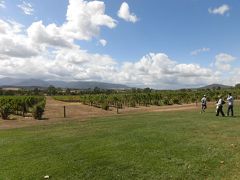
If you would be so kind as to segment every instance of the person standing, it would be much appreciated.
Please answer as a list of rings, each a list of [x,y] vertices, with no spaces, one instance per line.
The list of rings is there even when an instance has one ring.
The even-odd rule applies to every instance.
[[[207,101],[206,96],[205,94],[201,100],[201,113],[205,112],[205,110],[207,107]]]
[[[228,104],[227,116],[229,116],[230,110],[231,112],[231,116],[233,116],[234,115],[233,110],[233,104],[234,100],[231,93],[229,93],[228,96],[227,100]]]
[[[219,115],[220,112],[223,117],[225,116],[225,115],[223,111],[223,104],[225,104],[225,103],[221,96],[218,96],[219,100],[218,98],[217,105],[217,109],[216,116],[220,116]]]

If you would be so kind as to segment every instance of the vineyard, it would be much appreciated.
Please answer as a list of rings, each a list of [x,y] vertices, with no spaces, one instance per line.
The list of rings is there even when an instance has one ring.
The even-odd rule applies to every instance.
[[[41,119],[43,114],[46,102],[45,97],[43,96],[0,96],[0,115],[2,118],[3,119],[9,119],[9,117],[12,113],[12,115],[24,116],[28,114],[30,114],[36,119]]]
[[[143,92],[126,92],[106,94],[103,93],[99,94],[90,94],[70,96],[54,96],[55,101],[56,100],[68,102],[80,102],[86,105],[97,107],[102,109],[107,110],[111,107],[119,108],[126,107],[148,106],[152,105],[159,106],[165,105],[182,104],[196,103],[200,101],[200,100],[205,93],[208,101],[216,101],[219,95],[222,95],[225,99],[230,91],[233,94],[235,99],[239,99],[240,89],[229,89],[227,90],[181,90],[165,91]]]

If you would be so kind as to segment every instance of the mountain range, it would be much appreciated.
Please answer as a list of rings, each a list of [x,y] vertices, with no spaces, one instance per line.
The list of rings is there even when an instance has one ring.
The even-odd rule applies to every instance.
[[[32,88],[37,87],[42,88],[46,88],[52,85],[53,86],[58,88],[62,88],[81,89],[89,89],[89,88],[93,89],[93,88],[97,87],[101,89],[129,89],[129,87],[125,85],[119,84],[115,84],[102,82],[88,81],[49,81],[37,79],[21,79],[5,77],[0,79],[0,87],[15,87]]]
[[[221,84],[210,84],[212,85],[208,85],[203,87],[197,88],[200,89],[215,89],[219,88],[224,89],[232,88],[234,86],[230,86]]]
[[[132,88],[122,84],[117,84],[101,82],[91,81],[52,81],[36,79],[28,79],[12,78],[6,77],[4,78],[0,78],[0,87],[12,87],[29,88],[33,88],[37,87],[40,88],[46,88],[52,85],[53,86],[59,88],[81,89],[92,89],[96,87],[100,88],[101,89],[128,89]],[[224,89],[230,88],[233,86],[229,86],[220,84],[213,84],[202,87],[196,89],[215,89],[219,88]]]

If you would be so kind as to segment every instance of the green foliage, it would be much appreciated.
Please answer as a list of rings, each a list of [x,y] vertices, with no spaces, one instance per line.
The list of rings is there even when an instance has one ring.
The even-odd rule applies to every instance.
[[[53,86],[49,86],[47,90],[47,94],[51,96],[58,94],[57,93],[57,89]]]
[[[45,100],[42,101],[33,106],[32,114],[35,119],[40,120],[41,120],[44,112],[46,102],[45,101]]]
[[[80,97],[75,95],[69,95],[65,96],[53,96],[54,99],[59,101],[70,102],[80,102]]]
[[[107,102],[109,107],[113,107],[117,108],[117,104],[122,104],[122,106],[131,107],[144,106],[155,105],[159,106],[162,105],[185,104],[200,102],[200,101],[204,94],[207,96],[207,101],[216,101],[220,93],[225,99],[230,91],[233,94],[235,99],[239,99],[240,89],[235,88],[229,89],[214,89],[216,90],[211,89],[201,90],[202,89],[196,90],[187,89],[175,90],[160,90],[158,91],[147,88],[142,90],[138,89],[132,89],[128,91],[118,92],[113,92],[94,94],[85,94],[78,96],[53,96],[57,100],[69,102],[81,102],[86,105],[98,107],[102,107],[103,103]]]
[[[0,111],[2,119],[4,119],[5,120],[9,118],[9,116],[12,112],[12,108],[10,103],[7,103],[5,104],[0,107]]]
[[[109,106],[107,102],[103,102],[101,105],[101,108],[104,110],[109,110]]]
[[[44,104],[45,104],[45,100],[45,97],[41,96],[0,96],[0,113],[2,118],[4,119],[8,119],[10,114],[20,115],[25,116],[26,113],[30,113],[34,106],[38,104]],[[44,109],[45,105],[44,105],[44,107],[42,106]]]

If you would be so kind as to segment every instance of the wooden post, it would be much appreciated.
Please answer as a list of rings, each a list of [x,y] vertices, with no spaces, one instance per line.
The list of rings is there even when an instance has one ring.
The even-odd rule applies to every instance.
[[[64,106],[64,118],[66,118],[66,106]]]
[[[119,106],[117,104],[117,114],[119,114]]]

